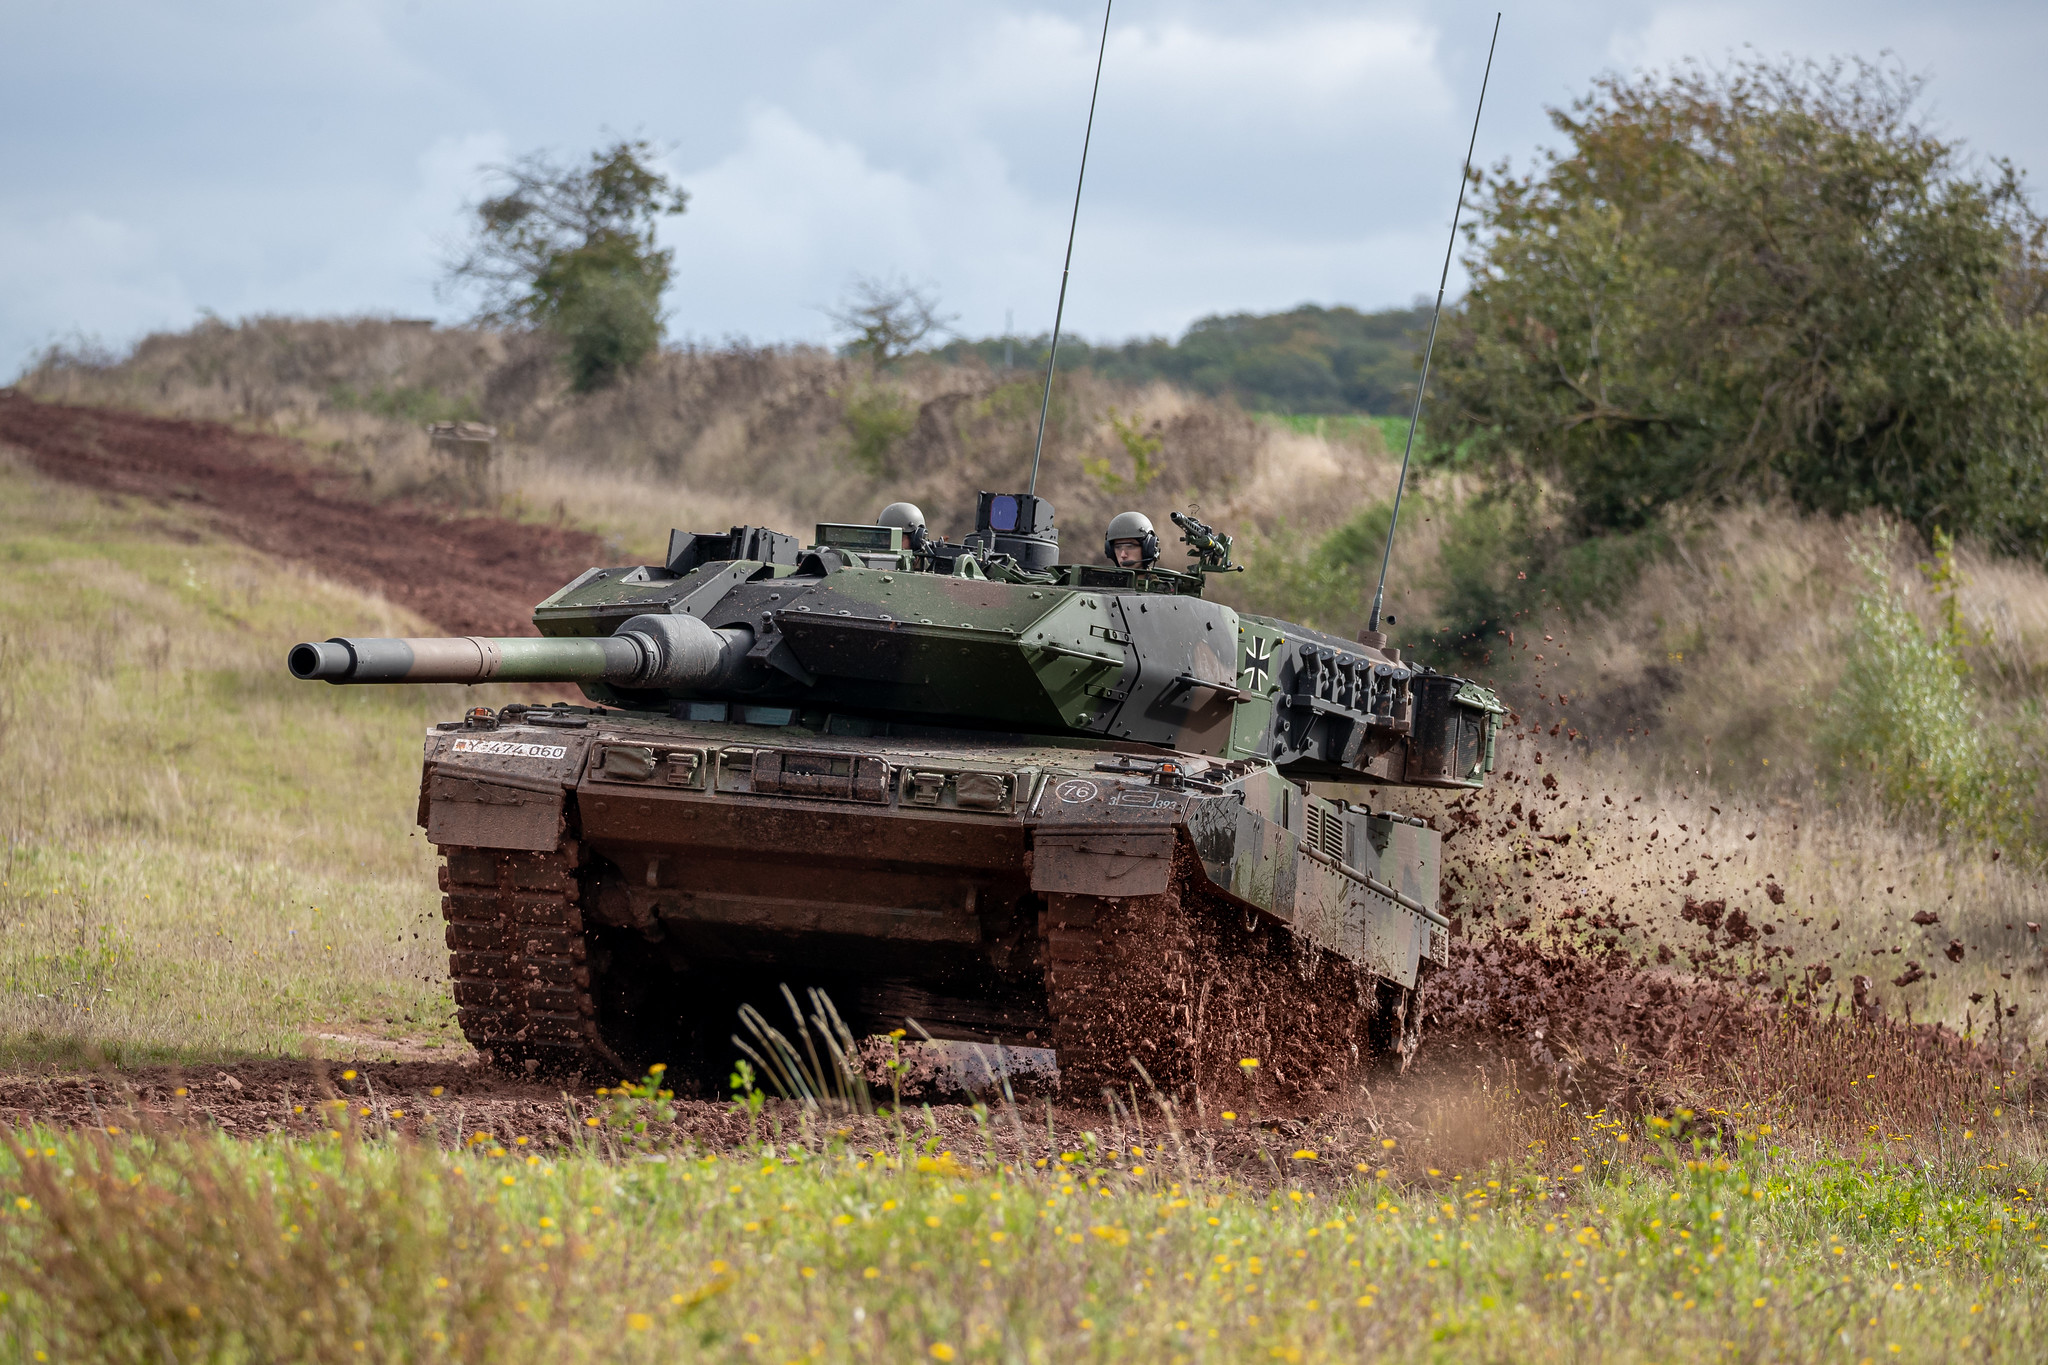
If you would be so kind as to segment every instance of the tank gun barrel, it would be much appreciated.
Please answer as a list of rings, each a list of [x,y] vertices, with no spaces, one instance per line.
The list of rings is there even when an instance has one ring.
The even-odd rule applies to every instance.
[[[299,679],[346,683],[600,682],[626,688],[671,689],[717,687],[735,680],[754,637],[745,627],[715,630],[692,616],[644,615],[628,619],[613,635],[598,637],[489,638],[485,637],[339,638],[293,645],[286,662]]]

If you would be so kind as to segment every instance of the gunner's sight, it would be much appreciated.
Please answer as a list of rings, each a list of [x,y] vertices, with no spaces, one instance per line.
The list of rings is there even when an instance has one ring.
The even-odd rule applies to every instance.
[[[1011,556],[1026,570],[1047,569],[1059,561],[1058,533],[1053,506],[1048,500],[1029,494],[997,494],[984,492],[979,495],[975,530],[967,539],[968,546],[980,552],[991,552]]]

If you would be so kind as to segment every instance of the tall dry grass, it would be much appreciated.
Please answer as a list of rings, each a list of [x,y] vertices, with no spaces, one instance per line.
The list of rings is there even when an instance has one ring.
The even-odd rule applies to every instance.
[[[333,321],[261,318],[147,337],[125,358],[53,352],[20,380],[22,391],[52,401],[114,405],[240,424],[297,438],[376,497],[464,498],[459,472],[432,453],[422,427],[430,417],[478,417],[499,427],[501,459],[484,501],[524,517],[572,519],[614,536],[628,556],[657,553],[672,526],[706,530],[744,521],[802,531],[819,520],[865,520],[893,499],[917,501],[937,529],[956,537],[971,528],[976,491],[1022,488],[1028,480],[1039,406],[1037,375],[916,361],[883,371],[809,347],[748,347],[666,350],[620,384],[596,394],[574,395],[546,338],[376,319]],[[1206,519],[1253,531],[1282,527],[1313,536],[1336,524],[1361,501],[1391,490],[1392,469],[1375,428],[1336,442],[1259,422],[1231,406],[1158,384],[1132,389],[1074,371],[1055,386],[1039,490],[1054,500],[1071,554],[1094,558],[1100,529],[1119,511],[1140,506],[1166,527],[1166,511],[1199,505]],[[1140,467],[1117,423],[1141,442],[1158,442],[1148,470]]]
[[[1662,780],[1799,799],[1828,780],[1814,742],[1822,714],[1842,675],[1856,597],[1869,583],[1851,556],[1856,545],[1878,545],[1875,518],[1846,521],[1800,515],[1781,505],[1728,509],[1675,536],[1673,555],[1651,565],[1624,597],[1568,619],[1558,607],[1528,617],[1525,627],[1492,642],[1498,658],[1521,679],[1526,709],[1548,723],[1562,723],[1595,750],[1628,754],[1631,764],[1653,764]],[[1975,640],[1963,650],[1989,723],[2025,726],[2038,711],[2043,680],[2048,678],[2048,574],[2040,566],[1988,556],[1966,545],[1957,551],[1958,607]],[[1931,633],[1941,630],[1940,602],[1923,568],[1931,554],[1906,527],[1888,545],[1890,584]]]
[[[432,689],[309,689],[284,673],[283,652],[314,622],[379,635],[428,629],[410,614],[215,538],[181,506],[107,497],[34,476],[0,450],[0,983],[0,1061],[197,1058],[378,1048],[381,1037],[461,1051],[447,992],[431,851],[412,825],[420,732],[454,703]]]

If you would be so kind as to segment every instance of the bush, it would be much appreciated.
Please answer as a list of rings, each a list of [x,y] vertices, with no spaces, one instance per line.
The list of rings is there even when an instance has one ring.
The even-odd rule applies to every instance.
[[[1845,672],[1828,706],[1818,739],[1822,752],[1847,774],[1866,773],[1888,805],[1930,813],[1946,831],[1983,839],[2009,839],[2020,832],[2019,778],[1999,739],[1987,731],[1962,652],[1968,637],[1956,606],[1952,542],[1940,535],[1929,577],[1943,599],[1944,628],[1929,633],[1890,579],[1889,554],[1895,534],[1887,528],[1856,547],[1853,556],[1868,585],[1857,597]]]
[[[636,367],[659,346],[662,328],[658,307],[659,282],[633,270],[596,267],[565,271],[546,319],[547,325],[566,344],[566,359],[574,389],[585,392],[608,386],[625,372]]]
[[[850,457],[861,470],[873,477],[888,472],[890,455],[900,441],[911,433],[917,423],[918,405],[904,393],[884,385],[866,385],[853,390],[845,399],[843,422],[851,437]]]
[[[1555,479],[1583,533],[1648,526],[1670,505],[1785,494],[1811,510],[1891,509],[1930,535],[1936,522],[2010,552],[2048,555],[2048,295],[2043,232],[2010,165],[1984,176],[1964,170],[1962,152],[1913,123],[1918,85],[1886,71],[1748,63],[1717,72],[1689,67],[1667,77],[1609,78],[1554,122],[1568,142],[1532,174],[1481,176],[1470,294],[1446,332],[1431,418],[1437,442],[1512,475]]]
[[[465,254],[447,266],[448,284],[482,289],[484,302],[477,323],[535,323],[564,342],[573,385],[581,392],[605,386],[655,352],[662,335],[660,300],[671,276],[673,252],[654,245],[657,219],[685,212],[688,195],[651,167],[653,151],[645,141],[623,141],[591,154],[584,168],[564,167],[537,153],[492,170],[506,182],[502,192],[475,206],[475,236]]]

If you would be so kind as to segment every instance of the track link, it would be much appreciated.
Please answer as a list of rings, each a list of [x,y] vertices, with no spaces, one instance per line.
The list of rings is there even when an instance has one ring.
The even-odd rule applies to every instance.
[[[1096,1101],[1105,1088],[1146,1097],[1146,1077],[1164,1097],[1273,1115],[1328,1107],[1378,1067],[1401,1067],[1413,1050],[1419,1013],[1409,1006],[1412,993],[1335,956],[1298,945],[1287,931],[1214,890],[1191,847],[1182,843],[1165,894],[1146,897],[1049,896],[1041,920],[1048,996],[1063,1093],[1076,1101]]]
[[[620,1074],[619,1062],[600,1036],[586,948],[575,846],[568,843],[549,854],[455,847],[444,848],[440,880],[453,990],[462,1031],[488,1064],[512,1073],[564,1075],[586,1072]]]

